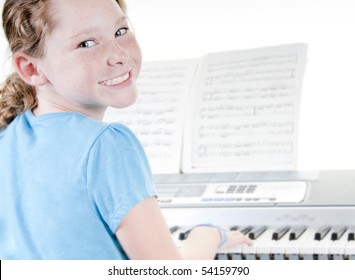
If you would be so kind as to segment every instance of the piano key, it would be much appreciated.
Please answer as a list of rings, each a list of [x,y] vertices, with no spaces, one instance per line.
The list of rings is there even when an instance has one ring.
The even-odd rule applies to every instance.
[[[229,260],[228,254],[226,253],[217,253],[216,256],[215,260],[216,259],[217,260]]]
[[[338,227],[333,227],[332,229],[331,236],[331,240],[335,241],[336,240],[340,239],[347,229],[345,226],[336,226]]]
[[[322,239],[327,235],[331,228],[330,226],[324,226],[320,228],[319,228],[315,234],[314,239],[319,241],[320,240]]]
[[[289,237],[290,242],[292,240],[296,240],[306,231],[306,227],[304,226],[299,226],[301,227],[296,227],[291,229]]]
[[[264,249],[268,247],[268,244],[270,244],[272,240],[271,237],[272,237],[273,229],[267,229],[261,236],[254,241],[252,246],[249,246],[245,245],[241,246],[241,250],[243,254],[243,255],[247,256],[248,255],[255,255],[258,253],[265,253],[269,254],[269,249]]]
[[[190,227],[188,230],[180,232],[179,235],[179,240],[186,240],[192,229]]]
[[[246,254],[248,255],[244,255],[244,256],[246,260],[257,260],[257,258],[256,254]]]
[[[273,243],[272,236],[275,231],[275,228],[270,228],[259,238],[256,241],[256,253],[259,257],[261,259],[269,259],[265,256],[267,255],[270,255],[271,251],[271,247]]]
[[[262,234],[266,231],[267,227],[265,226],[262,226],[254,228],[249,232],[248,236],[250,239],[255,240]]]
[[[309,232],[313,232],[313,234],[311,235],[307,235],[307,237],[300,245],[299,250],[300,256],[304,259],[313,259],[315,243],[320,242],[314,239],[315,234],[318,232],[318,229],[313,229],[313,230]]]
[[[329,247],[329,254],[332,255],[333,255],[333,259],[343,259],[345,254],[345,248],[348,242],[347,238],[347,234],[348,230],[346,230],[342,236],[336,240],[331,243]]]
[[[232,260],[241,260],[243,259],[242,254],[242,246],[236,246],[228,250],[230,256]]]
[[[241,232],[242,234],[246,235],[254,228],[250,226],[242,227],[234,226],[233,228],[232,226],[230,230],[237,230]]]
[[[285,255],[283,254],[274,254],[274,255],[273,259],[276,260],[285,260]]]
[[[270,260],[270,254],[260,254],[258,258],[260,259],[258,260]]]
[[[288,243],[290,242],[288,237],[286,234],[282,234],[284,235],[277,240],[273,240],[271,244],[270,244],[271,246],[270,253],[274,255],[274,259],[275,259],[279,260],[284,259],[286,251],[285,250]]]
[[[317,260],[329,260],[329,255],[327,254],[318,254],[317,256]]]
[[[288,260],[300,260],[300,255],[296,254],[298,255],[294,254],[289,254],[291,255],[287,255]]]
[[[282,226],[284,227],[280,227],[276,229],[275,230],[272,236],[273,241],[274,240],[278,240],[280,239],[289,231],[290,227],[288,226]]]
[[[351,259],[355,259],[355,241],[353,240],[351,240],[347,242],[345,247],[344,254],[346,258]],[[349,231],[351,231],[350,229]]]
[[[169,229],[171,234],[172,234],[180,228],[178,226],[174,226],[170,228]]]
[[[355,227],[351,227],[348,232],[348,240],[351,241],[355,240]]]
[[[313,237],[315,232],[315,229],[311,228],[309,228],[305,230],[305,231],[299,238],[294,240],[290,240],[286,245],[285,250],[285,254],[288,255],[295,255],[299,256],[300,254],[300,248],[301,246],[305,246],[305,242],[309,240],[313,241]]]
[[[180,240],[179,238],[181,233],[183,233],[192,228],[190,227],[179,227],[178,225],[178,229],[172,233],[172,237],[174,241],[178,248],[179,248],[183,245],[184,241],[185,240]]]
[[[327,234],[329,235],[325,235],[321,240],[315,240],[314,243],[314,254],[318,255],[318,259],[325,260],[323,259],[328,259],[329,251],[329,247],[333,242],[331,239],[331,234]]]
[[[242,260],[243,258],[242,259],[242,254],[240,253],[232,253],[231,256],[231,260]]]

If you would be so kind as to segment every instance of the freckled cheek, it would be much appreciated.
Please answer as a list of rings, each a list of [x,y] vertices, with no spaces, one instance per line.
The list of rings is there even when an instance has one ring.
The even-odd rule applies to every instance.
[[[88,57],[79,59],[76,66],[73,65],[73,70],[71,74],[75,78],[79,79],[79,82],[83,82],[82,81],[86,82],[90,81],[93,82],[98,78],[94,75],[98,73],[100,68],[98,64],[98,59],[93,56],[89,58]]]

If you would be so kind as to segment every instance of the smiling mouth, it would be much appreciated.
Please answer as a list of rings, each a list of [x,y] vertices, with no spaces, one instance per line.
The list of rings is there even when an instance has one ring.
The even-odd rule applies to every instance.
[[[129,73],[126,73],[125,75],[113,78],[113,79],[106,80],[101,82],[99,82],[99,84],[107,86],[111,86],[118,85],[124,82],[129,79]]]

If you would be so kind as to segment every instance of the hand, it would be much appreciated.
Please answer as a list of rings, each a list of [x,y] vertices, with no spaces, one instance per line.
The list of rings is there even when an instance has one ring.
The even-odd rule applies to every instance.
[[[251,246],[253,245],[253,241],[250,238],[243,234],[239,231],[233,231],[226,229],[226,234],[228,239],[226,243],[222,245],[219,249],[223,250],[225,249],[229,249],[238,246],[242,246],[244,245]]]
[[[205,230],[216,233],[217,231],[219,238],[219,244],[218,249],[228,249],[233,247],[238,246],[246,245],[251,246],[253,243],[251,239],[239,231],[232,231],[225,227],[222,227],[211,224],[200,224],[194,228],[194,230],[199,229]]]

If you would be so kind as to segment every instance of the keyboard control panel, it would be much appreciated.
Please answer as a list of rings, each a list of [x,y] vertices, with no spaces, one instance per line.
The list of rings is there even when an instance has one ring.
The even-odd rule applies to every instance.
[[[198,206],[209,205],[207,206],[220,204],[224,205],[247,204],[256,204],[260,203],[264,204],[287,203],[299,203],[303,201],[306,195],[307,189],[307,181],[278,181],[274,182],[249,182],[227,183],[189,184],[167,184],[157,185],[157,189],[160,205],[196,205]]]

